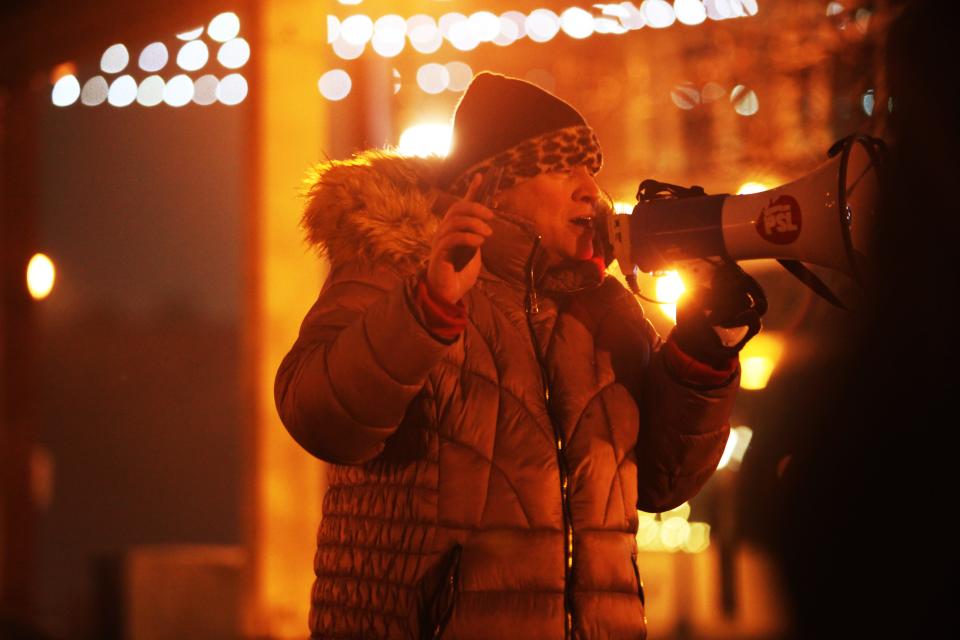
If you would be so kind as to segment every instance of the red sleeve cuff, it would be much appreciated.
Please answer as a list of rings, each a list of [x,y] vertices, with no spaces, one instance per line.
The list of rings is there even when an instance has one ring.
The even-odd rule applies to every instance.
[[[434,295],[426,284],[425,278],[421,276],[418,282],[416,290],[415,301],[421,310],[428,330],[437,336],[445,340],[452,340],[459,336],[465,327],[467,320],[466,311],[462,301],[453,304]]]
[[[668,369],[680,380],[686,383],[697,386],[721,386],[727,383],[735,374],[739,365],[739,358],[735,355],[727,361],[723,369],[717,369],[692,357],[681,350],[674,340],[669,340],[662,346],[662,356]]]

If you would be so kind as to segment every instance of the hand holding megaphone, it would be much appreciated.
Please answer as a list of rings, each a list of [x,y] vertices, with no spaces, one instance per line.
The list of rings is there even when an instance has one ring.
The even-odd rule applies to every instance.
[[[697,275],[684,279],[690,287],[677,302],[677,325],[673,334],[677,344],[687,354],[718,369],[724,369],[726,365],[761,328],[761,318],[767,310],[766,296],[759,284],[733,261],[725,260],[717,266],[703,267],[704,261],[691,270]]]

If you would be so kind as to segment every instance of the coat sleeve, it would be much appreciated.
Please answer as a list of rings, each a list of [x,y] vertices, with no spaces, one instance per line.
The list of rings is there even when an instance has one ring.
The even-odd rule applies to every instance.
[[[416,276],[401,277],[387,268],[349,265],[332,273],[324,285],[318,299],[304,319],[297,340],[280,365],[275,382],[275,401],[281,420],[294,439],[311,454],[325,461],[343,464],[359,464],[374,458],[383,450],[385,440],[400,426],[409,405],[422,388],[429,372],[440,360],[452,341],[444,341],[426,330],[422,313],[412,299]]]
[[[729,436],[729,419],[739,386],[739,362],[722,383],[703,384],[701,380],[692,380],[680,373],[688,367],[678,366],[678,360],[689,358],[670,342],[663,344],[658,340],[651,355],[639,394],[641,421],[636,452],[638,463],[638,509],[652,513],[663,512],[679,505],[695,496],[717,468]]]
[[[637,445],[638,509],[652,513],[663,512],[679,505],[696,495],[716,469],[729,436],[729,418],[739,386],[739,363],[735,362],[726,374],[694,375],[707,367],[687,356],[670,340],[663,342],[632,295],[618,283],[610,283],[613,313],[623,325],[615,331],[626,338],[616,340],[623,352],[618,357],[628,361],[620,369],[628,374],[617,378],[629,388],[639,407],[640,417]]]

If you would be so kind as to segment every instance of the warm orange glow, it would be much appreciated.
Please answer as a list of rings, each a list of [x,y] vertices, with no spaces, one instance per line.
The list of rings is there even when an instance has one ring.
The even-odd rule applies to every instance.
[[[654,515],[640,512],[638,514],[638,521],[637,542],[640,548],[647,548],[653,545],[655,541],[659,541],[660,522],[656,519]]]
[[[37,253],[29,261],[26,273],[26,280],[29,293],[34,299],[39,300],[46,298],[50,294],[55,282],[55,268],[51,259],[43,253]]]
[[[639,550],[643,551],[699,553],[706,550],[709,545],[710,526],[706,523],[689,521],[690,509],[689,503],[685,503],[674,509],[660,514],[655,514],[638,511],[638,529],[636,537]]]
[[[411,126],[401,134],[399,142],[399,152],[404,155],[415,156],[422,156],[434,155],[445,156],[449,151],[451,143],[452,132],[450,126],[446,124],[427,124]]]
[[[677,517],[686,520],[688,519],[691,511],[691,508],[688,501],[683,503],[683,504],[669,511],[662,513],[661,517],[664,521],[670,518]]]
[[[676,322],[676,303],[686,288],[678,272],[674,271],[669,271],[656,278],[656,300],[668,303],[659,305],[661,311],[674,322]]]
[[[57,65],[50,71],[50,84],[56,84],[62,77],[70,75],[76,75],[77,71],[76,65],[73,61],[68,61]]]
[[[746,344],[740,354],[741,368],[741,389],[759,390],[766,387],[776,367],[783,355],[785,346],[783,340],[778,334],[765,332],[759,334]]]
[[[755,181],[749,181],[742,184],[737,191],[735,195],[744,195],[758,193],[771,189],[772,188],[763,182]]]
[[[745,454],[753,435],[751,428],[744,426],[731,428],[730,434],[720,461],[718,465],[718,469],[722,469],[726,468],[737,469]]]
[[[689,534],[690,528],[690,524],[684,519],[677,517],[672,517],[662,521],[660,532],[660,542],[669,550],[676,550],[684,544]]]
[[[686,540],[683,545],[683,550],[689,553],[700,553],[704,551],[709,547],[710,541],[710,525],[700,522],[690,523],[690,528]]]

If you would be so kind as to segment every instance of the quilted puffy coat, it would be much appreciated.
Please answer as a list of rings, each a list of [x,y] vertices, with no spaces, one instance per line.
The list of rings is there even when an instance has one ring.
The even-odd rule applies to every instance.
[[[276,377],[276,402],[284,425],[303,448],[331,464],[318,537],[310,621],[312,638],[643,638],[646,634],[642,584],[637,565],[637,509],[659,513],[693,497],[717,466],[728,434],[727,421],[738,385],[739,371],[718,388],[688,385],[676,374],[657,335],[633,297],[613,278],[602,279],[591,261],[560,270],[547,270],[537,236],[522,224],[499,215],[491,224],[495,232],[481,249],[483,266],[478,282],[463,299],[469,323],[457,340],[446,341],[429,332],[412,295],[418,272],[425,266],[437,220],[430,207],[437,194],[430,186],[438,162],[371,151],[352,160],[321,165],[313,179],[304,221],[308,237],[331,259],[331,272]]]

